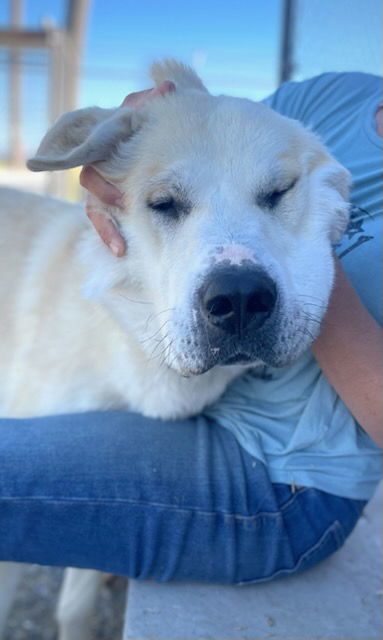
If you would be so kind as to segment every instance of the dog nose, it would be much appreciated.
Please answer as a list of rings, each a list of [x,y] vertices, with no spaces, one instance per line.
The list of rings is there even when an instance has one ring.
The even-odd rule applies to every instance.
[[[277,294],[275,283],[263,270],[259,269],[238,267],[221,270],[211,277],[203,287],[201,293],[201,312],[209,324],[221,329],[230,334],[241,334],[244,329],[251,328],[256,329],[262,326],[270,316],[276,304]]]

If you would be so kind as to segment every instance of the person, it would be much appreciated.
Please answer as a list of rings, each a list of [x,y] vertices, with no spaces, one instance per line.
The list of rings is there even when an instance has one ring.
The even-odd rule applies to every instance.
[[[312,350],[291,367],[249,372],[234,382],[218,402],[193,419],[161,422],[126,412],[103,412],[0,421],[0,559],[51,565],[93,568],[131,577],[164,580],[191,580],[247,584],[296,573],[316,564],[340,547],[354,526],[379,480],[381,467],[383,376],[380,279],[382,206],[380,189],[382,116],[380,79],[366,73],[327,74],[304,82],[283,84],[266,102],[282,114],[298,119],[318,132],[335,156],[351,171],[353,178],[351,222],[337,250],[338,257],[336,282],[322,331]],[[121,194],[89,167],[83,170],[81,183],[104,202],[119,206]],[[106,243],[117,256],[129,251],[117,230],[90,207],[87,214],[95,217]],[[133,106],[173,87],[168,85],[148,93],[135,94],[124,102]]]

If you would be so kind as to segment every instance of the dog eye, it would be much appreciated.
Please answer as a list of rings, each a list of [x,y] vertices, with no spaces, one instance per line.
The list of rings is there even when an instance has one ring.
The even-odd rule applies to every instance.
[[[280,202],[284,195],[292,189],[296,183],[295,179],[289,186],[283,189],[279,190],[275,190],[271,192],[261,195],[258,199],[258,205],[271,209],[275,208]]]
[[[167,199],[153,202],[149,202],[148,207],[152,210],[159,213],[169,216],[177,217],[178,213],[177,205],[174,199],[169,198]]]

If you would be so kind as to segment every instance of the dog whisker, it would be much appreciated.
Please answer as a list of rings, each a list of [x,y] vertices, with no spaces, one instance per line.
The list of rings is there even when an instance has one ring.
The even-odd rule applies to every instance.
[[[150,314],[147,319],[145,327],[145,331],[149,330],[148,329],[149,323],[153,321],[159,317],[160,315],[164,313],[173,311],[175,308],[176,307],[172,307],[163,310],[155,314]]]
[[[171,348],[173,344],[173,339],[167,346],[164,351],[162,355],[163,355],[159,368],[166,367],[170,367],[173,362],[174,362],[175,358],[174,357],[170,364],[165,361],[168,359],[171,352]]]
[[[149,362],[153,360],[162,356],[168,345],[168,342],[167,345],[166,343],[164,348],[161,352],[154,355],[157,350],[160,346],[164,344],[169,337],[169,335],[165,334],[161,340],[159,340],[152,351],[150,356],[148,360]]]
[[[313,343],[315,339],[316,339],[312,333],[311,333],[307,327],[298,327],[296,332],[302,334],[307,337],[308,336]]]
[[[157,330],[153,335],[146,338],[142,340],[140,340],[140,344],[143,344],[151,340],[155,340],[157,335],[166,325],[166,324],[170,322],[170,319],[167,319]],[[156,340],[160,342],[162,339],[160,340]]]
[[[304,305],[316,306],[321,309],[323,309],[327,308],[327,304],[324,304],[318,297],[309,295],[308,295],[301,294],[297,297],[302,300]]]
[[[148,301],[136,300],[129,297],[121,292],[117,292],[118,296],[130,302],[132,302],[138,304],[148,305],[152,305],[155,303]]]
[[[313,322],[319,324],[319,326],[322,322],[322,320],[311,314],[306,312],[304,312],[300,315],[302,315],[303,319],[310,321],[308,322]]]
[[[162,364],[166,366],[168,368],[172,368],[174,363],[177,359],[177,353],[174,353],[171,361],[167,363],[164,357]],[[170,355],[171,349],[174,341],[171,341],[170,345],[169,343],[169,354],[167,354],[167,358]]]

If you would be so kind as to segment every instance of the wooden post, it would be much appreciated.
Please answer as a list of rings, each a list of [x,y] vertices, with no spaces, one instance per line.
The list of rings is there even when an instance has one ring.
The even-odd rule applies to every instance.
[[[64,94],[65,110],[71,110],[77,107],[80,70],[80,64],[87,16],[89,8],[89,0],[69,0],[66,31],[64,86]]]
[[[61,29],[52,29],[50,36],[49,69],[49,82],[48,86],[49,96],[49,110],[48,110],[50,125],[65,111],[64,90],[64,80],[63,76],[65,67],[65,47],[66,37]]]
[[[21,54],[19,48],[11,48],[9,55],[10,62],[9,69],[9,142],[10,146],[9,153],[9,161],[12,166],[19,166],[23,164],[24,158],[21,130],[21,95],[22,91],[21,82]],[[23,0],[11,0],[10,5],[10,22],[12,30],[20,29],[22,20],[23,6]]]
[[[291,79],[292,74],[294,70],[293,53],[293,34],[295,18],[295,0],[284,0],[283,10],[282,25],[281,50],[280,55],[279,85]]]
[[[60,113],[75,109],[78,105],[78,94],[80,75],[80,65],[86,21],[89,5],[89,0],[69,0],[66,25],[61,35],[62,41],[57,43],[56,50],[52,49],[53,66],[61,69],[62,73],[60,74],[61,86],[57,87],[58,79],[52,83],[52,90],[55,91],[55,85],[61,92],[62,101],[59,109]],[[72,189],[73,183],[73,175],[67,171],[52,173],[51,182],[51,187],[59,197],[68,197]]]
[[[21,133],[21,95],[20,58],[22,49],[37,48],[44,49],[50,53],[49,104],[49,118],[53,122],[62,112],[75,109],[77,105],[80,74],[80,64],[87,13],[89,8],[90,0],[65,0],[68,4],[68,11],[67,20],[64,28],[50,27],[46,26],[39,29],[22,29],[22,16],[23,0],[10,0],[11,13],[10,18],[10,28],[0,28],[0,45],[10,48],[9,58],[10,62],[9,120],[10,124],[10,164],[19,165],[24,162]],[[58,191],[62,194],[66,194],[68,190],[65,185],[68,181],[62,172],[57,172],[57,180],[51,181],[61,185]]]

